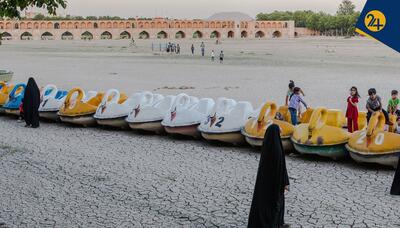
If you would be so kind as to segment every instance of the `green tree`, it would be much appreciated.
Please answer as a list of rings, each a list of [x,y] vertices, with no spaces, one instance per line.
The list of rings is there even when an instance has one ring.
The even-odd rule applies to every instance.
[[[85,20],[85,18],[81,16],[76,16],[72,18],[75,20]]]
[[[355,7],[353,3],[349,0],[344,0],[339,7],[336,15],[332,15],[322,12],[317,13],[309,10],[297,11],[293,12],[285,11],[275,11],[271,13],[260,13],[256,16],[257,20],[291,20],[295,21],[295,27],[303,27],[318,31],[323,35],[333,36],[331,35],[340,36],[351,36],[355,34],[355,25],[359,17],[360,12],[354,12]]]
[[[33,19],[34,20],[43,20],[47,18],[42,14],[38,14],[34,16]]]
[[[47,10],[49,14],[54,15],[56,15],[56,12],[57,8],[61,7],[65,8],[66,6],[66,0],[0,0],[0,17],[16,18],[20,18],[20,12],[24,10],[29,7],[35,7],[42,8]]]
[[[86,20],[96,20],[99,19],[95,16],[88,16],[87,15]]]
[[[116,16],[99,16],[98,19],[101,20],[120,20],[123,18]]]
[[[351,0],[343,0],[339,7],[337,11],[337,15],[351,15],[355,13],[355,6]]]

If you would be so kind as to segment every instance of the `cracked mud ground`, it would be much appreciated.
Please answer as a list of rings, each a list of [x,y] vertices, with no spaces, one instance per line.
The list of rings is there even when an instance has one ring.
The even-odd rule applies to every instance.
[[[101,130],[97,128],[79,128],[58,124],[42,123],[41,129],[29,129],[7,117],[0,117],[0,223],[5,223],[7,227],[212,227],[246,227],[258,163],[259,155],[255,149],[212,145],[204,141],[186,140],[179,140],[166,136],[143,135],[128,131]],[[288,170],[291,181],[291,190],[287,195],[286,221],[296,227],[400,227],[400,198],[388,195],[394,171],[380,167],[358,165],[351,161],[336,162],[313,157],[287,156]]]

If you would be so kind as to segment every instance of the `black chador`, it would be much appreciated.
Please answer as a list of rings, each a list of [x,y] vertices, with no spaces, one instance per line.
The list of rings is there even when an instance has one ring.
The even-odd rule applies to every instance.
[[[27,126],[35,128],[39,127],[39,113],[38,111],[40,103],[40,91],[34,79],[33,78],[29,78],[25,91],[24,95],[23,104],[23,108],[25,121]]]
[[[399,160],[396,172],[394,178],[393,183],[391,189],[391,195],[399,195],[400,197],[400,158],[399,156]]]
[[[280,136],[280,130],[278,125],[271,125],[267,130],[265,134],[262,149],[257,176],[253,197],[249,218],[248,225],[249,228],[278,228],[284,225],[284,212],[285,208],[284,201],[285,201],[284,197],[285,187],[289,185],[289,181],[286,167],[285,156]]]

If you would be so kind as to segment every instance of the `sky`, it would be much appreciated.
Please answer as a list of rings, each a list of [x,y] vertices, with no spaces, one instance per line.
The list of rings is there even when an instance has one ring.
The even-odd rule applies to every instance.
[[[59,14],[63,15],[84,16],[118,16],[127,18],[130,17],[166,17],[184,19],[184,18],[193,19],[205,19],[215,13],[222,12],[228,12],[237,11],[245,13],[253,17],[260,12],[271,12],[275,10],[287,10],[291,11],[298,10],[307,10],[322,11],[334,14],[341,0],[67,0],[68,7],[64,10],[59,10]],[[357,10],[361,10],[367,0],[353,0]]]

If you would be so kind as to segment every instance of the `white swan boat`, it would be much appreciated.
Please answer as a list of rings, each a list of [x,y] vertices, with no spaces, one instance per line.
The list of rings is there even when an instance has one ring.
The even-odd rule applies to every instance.
[[[176,98],[168,114],[166,115],[161,124],[163,125],[167,133],[188,136],[196,137],[196,138],[200,136],[200,132],[198,131],[198,127],[201,122],[205,121],[210,114],[215,103],[213,99],[207,98],[198,99],[198,98],[190,96],[186,94],[179,94]]]
[[[212,111],[208,118],[199,125],[199,130],[204,138],[211,141],[220,141],[237,145],[245,143],[245,137],[241,134],[241,130],[244,126],[246,122],[250,117],[254,116],[254,111],[251,103],[242,101],[238,102],[232,99],[223,98],[219,98],[214,106]]]
[[[118,90],[114,89],[109,89],[106,93],[96,111],[94,117],[99,125],[120,128],[124,128],[122,129],[128,128],[128,124],[125,121],[125,119],[129,114],[134,104],[135,100],[135,96],[133,95],[128,98],[125,94],[121,94]]]
[[[126,119],[126,121],[129,125],[131,129],[138,130],[142,130],[146,131],[153,132],[160,134],[164,132],[164,128],[161,123],[165,116],[168,114],[175,99],[175,96],[167,96],[165,97],[159,94],[154,94],[150,92],[143,92],[140,96],[140,98],[134,107],[129,115]]]

